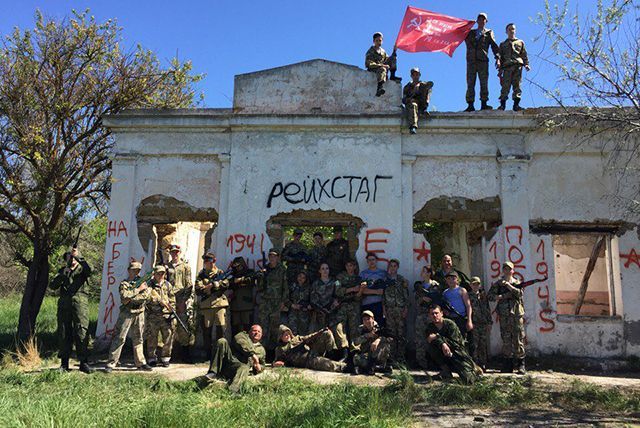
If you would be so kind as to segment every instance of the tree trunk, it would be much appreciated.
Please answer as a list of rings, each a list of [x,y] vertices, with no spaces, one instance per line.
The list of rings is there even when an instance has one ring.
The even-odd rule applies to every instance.
[[[22,300],[20,310],[18,328],[18,338],[21,343],[25,343],[35,333],[36,319],[42,304],[48,284],[49,271],[48,252],[46,244],[39,242],[34,242],[34,255],[28,270],[25,289]]]

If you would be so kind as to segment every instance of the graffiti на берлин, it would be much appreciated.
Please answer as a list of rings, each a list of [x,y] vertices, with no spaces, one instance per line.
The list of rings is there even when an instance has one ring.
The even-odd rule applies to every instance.
[[[273,200],[279,197],[283,197],[286,202],[294,205],[302,203],[318,203],[323,200],[336,199],[346,199],[349,203],[364,202],[371,202],[375,204],[378,190],[379,180],[391,180],[392,176],[377,175],[371,179],[365,176],[345,175],[326,179],[320,178],[308,178],[302,181],[302,183],[290,182],[286,183],[278,182],[273,185],[267,200],[267,208],[271,208]]]
[[[123,238],[128,238],[128,232],[123,220],[114,220],[108,222],[107,233],[107,246],[110,250],[107,255],[106,272],[106,287],[109,293],[105,302],[104,311],[102,315],[102,321],[105,326],[105,334],[112,335],[115,323],[113,315],[113,311],[116,305],[113,291],[109,288],[117,283],[114,270],[114,262],[121,257],[121,252],[118,248],[124,244]]]

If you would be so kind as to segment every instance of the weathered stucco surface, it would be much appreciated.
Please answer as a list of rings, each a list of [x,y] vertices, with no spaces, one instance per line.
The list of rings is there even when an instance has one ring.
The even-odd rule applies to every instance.
[[[528,351],[535,353],[558,353],[597,357],[640,355],[640,248],[636,229],[630,230],[626,211],[609,199],[616,190],[614,180],[609,177],[598,144],[575,145],[576,135],[546,134],[536,127],[533,115],[509,112],[433,113],[428,122],[421,120],[417,136],[408,134],[400,110],[400,85],[390,81],[385,96],[374,98],[375,76],[361,69],[323,60],[315,60],[279,68],[237,76],[233,109],[154,111],[133,111],[105,120],[116,136],[117,145],[113,162],[113,183],[98,334],[107,336],[116,320],[119,301],[116,284],[124,277],[129,257],[145,258],[145,270],[154,256],[139,243],[137,211],[142,200],[160,194],[197,209],[204,209],[217,214],[210,250],[215,251],[222,266],[240,254],[254,267],[272,243],[267,232],[267,221],[293,212],[323,210],[323,222],[336,212],[336,219],[356,218],[364,224],[359,228],[357,257],[362,267],[365,250],[376,250],[382,259],[399,258],[401,273],[414,283],[423,264],[431,263],[429,242],[413,232],[414,215],[427,222],[435,210],[421,210],[426,205],[439,207],[437,221],[447,220],[446,206],[452,206],[451,220],[500,225],[494,235],[483,238],[473,256],[486,286],[497,278],[503,260],[514,261],[518,274],[526,279],[548,275],[547,281],[528,288],[525,294]],[[529,230],[542,224],[607,225],[611,300],[616,316],[606,317],[557,316],[553,231]],[[458,205],[462,201],[488,201],[489,218],[479,209],[463,210]],[[494,352],[500,348],[497,322],[492,335]],[[457,234],[467,229],[456,226]],[[451,205],[441,202],[451,197]]]

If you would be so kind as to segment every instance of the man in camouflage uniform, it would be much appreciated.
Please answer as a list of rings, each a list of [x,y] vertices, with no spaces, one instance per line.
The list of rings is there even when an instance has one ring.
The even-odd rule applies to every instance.
[[[452,256],[446,253],[441,260],[441,268],[433,274],[433,279],[437,281],[440,285],[440,290],[443,291],[447,289],[448,285],[446,279],[447,275],[452,272],[456,272],[458,276],[459,281],[459,285],[468,291],[470,290],[469,283],[469,279],[467,275],[453,266]]]
[[[427,326],[430,321],[429,316],[429,306],[434,302],[434,298],[439,301],[441,298],[441,293],[440,284],[435,280],[431,278],[433,272],[431,266],[424,266],[421,272],[421,281],[417,282],[414,286],[416,302],[417,312],[415,324],[416,332],[416,358],[418,365],[426,371],[428,367],[427,350],[428,343],[426,339],[426,332]]]
[[[354,373],[371,375],[375,373],[376,365],[381,366],[382,370],[388,372],[390,368],[387,364],[391,351],[391,343],[393,339],[388,337],[382,336],[378,325],[374,318],[373,312],[367,310],[362,313],[362,324],[360,327],[360,334],[353,342],[352,347],[355,353],[353,357]]]
[[[308,277],[308,282],[311,284],[319,278],[319,269],[320,265],[326,258],[327,250],[323,240],[323,234],[320,232],[315,232],[313,235],[314,244],[310,252],[310,260],[307,271]],[[331,273],[335,276],[335,273]]]
[[[169,367],[176,325],[176,321],[172,317],[172,313],[171,309],[175,307],[176,300],[172,285],[165,279],[166,269],[163,265],[154,266],[153,273],[153,277],[147,283],[150,288],[150,299],[147,303],[146,309],[145,336],[147,356],[147,360],[149,365],[153,366],[157,364],[157,360],[156,353],[158,345],[158,334],[162,335],[162,340],[163,344],[160,363],[165,367]]]
[[[335,350],[336,346],[332,332],[327,328],[305,336],[294,335],[290,328],[282,324],[279,328],[279,343],[275,351],[275,356],[274,367],[281,367],[285,366],[289,367],[306,368],[320,371],[343,372],[347,363],[334,361],[323,356]]]
[[[227,294],[228,293],[229,281],[222,278],[224,272],[215,265],[216,259],[215,254],[208,252],[202,256],[203,262],[203,269],[198,273],[195,284],[195,289],[199,299],[199,309],[202,325],[203,339],[203,343],[207,357],[210,358],[212,350],[212,338],[213,328],[215,325],[215,329],[216,338],[220,338],[225,337],[226,317],[226,311],[229,304]]]
[[[373,44],[367,51],[365,57],[365,68],[369,71],[376,73],[378,83],[377,86],[376,96],[382,96],[385,92],[383,85],[387,79],[387,72],[390,71],[390,80],[399,81],[402,79],[395,76],[397,68],[397,57],[395,47],[391,57],[387,56],[386,52],[382,47],[383,37],[382,33],[376,32],[373,36]]]
[[[405,328],[405,322],[408,310],[409,301],[408,298],[408,284],[406,279],[402,276],[398,274],[399,262],[397,259],[391,259],[388,264],[388,277],[391,281],[384,291],[383,298],[383,306],[386,322],[386,328],[393,340],[391,352],[392,359],[396,363],[405,364],[406,333]]]
[[[88,307],[88,295],[86,289],[86,284],[91,272],[90,266],[79,254],[77,249],[73,248],[70,252],[65,253],[64,258],[66,265],[61,268],[51,282],[49,287],[55,290],[60,290],[57,312],[59,347],[59,356],[61,360],[60,371],[69,371],[69,360],[73,344],[75,343],[76,353],[80,363],[80,372],[91,373],[95,370],[88,364],[88,342],[89,338],[88,331],[89,322]]]
[[[299,335],[306,335],[309,330],[310,324],[310,310],[311,312],[310,300],[311,286],[307,278],[306,272],[302,271],[298,273],[297,280],[289,286],[289,299],[291,303],[289,310],[289,317],[288,322],[294,332]]]
[[[491,312],[487,295],[479,277],[472,277],[470,283],[472,290],[469,294],[469,297],[472,309],[472,315],[474,328],[471,332],[471,338],[472,342],[471,346],[473,359],[485,371],[488,358],[488,354],[490,331],[492,323]]]
[[[444,380],[452,379],[452,371],[458,373],[463,383],[468,384],[474,383],[482,372],[480,368],[476,366],[467,351],[465,341],[460,332],[456,324],[451,320],[444,318],[442,310],[440,306],[433,304],[428,311],[432,322],[428,324],[426,335],[427,333],[428,351],[430,356],[441,368],[440,377]]]
[[[340,284],[336,291],[336,297],[340,305],[337,314],[338,320],[348,337],[348,340],[351,344],[359,334],[359,327],[361,323],[361,317],[360,306],[362,298],[362,292],[365,286],[358,273],[357,265],[356,261],[349,258],[345,265],[346,270],[338,275],[338,280]]]
[[[268,256],[269,262],[265,269],[264,275],[258,289],[260,296],[260,303],[258,307],[258,316],[264,333],[263,333],[265,348],[270,352],[274,350],[277,340],[277,335],[281,312],[285,310],[289,305],[289,290],[284,267],[280,262],[280,253],[274,248],[269,250]]]
[[[330,327],[337,343],[340,359],[345,360],[348,356],[348,350],[349,344],[342,325],[339,321],[338,308],[339,304],[336,297],[337,291],[340,287],[339,281],[332,279],[329,275],[329,266],[325,261],[320,268],[320,278],[311,286],[310,303],[313,309],[311,326],[311,330],[319,330],[326,327]]]
[[[169,247],[170,261],[166,266],[167,272],[166,277],[168,282],[172,284],[176,302],[175,309],[178,316],[188,328],[189,332],[185,331],[182,327],[176,330],[174,339],[180,346],[179,352],[182,358],[187,361],[191,360],[192,348],[195,342],[194,311],[195,294],[191,274],[191,269],[187,262],[180,258],[181,250],[179,245],[173,244]]]
[[[261,275],[248,267],[243,257],[236,257],[232,262],[231,266],[233,275],[230,281],[230,288],[233,293],[230,305],[232,331],[234,335],[242,331],[248,331],[252,325],[254,308],[254,290],[258,283],[261,279]]]
[[[286,273],[286,279],[289,284],[295,281],[297,276],[298,272],[305,270],[305,264],[306,266],[308,256],[304,245],[301,241],[303,233],[303,229],[295,229],[293,233],[293,240],[286,244],[282,251],[282,259],[286,264],[287,268]]]
[[[336,277],[342,272],[344,271],[346,262],[351,258],[349,250],[349,244],[347,240],[343,238],[342,227],[338,226],[333,227],[334,239],[327,244],[326,249],[326,260],[329,266],[331,276]]]
[[[511,23],[506,26],[507,39],[499,45],[500,69],[499,74],[501,81],[500,110],[505,110],[510,88],[513,88],[512,98],[514,102],[513,107],[513,111],[519,111],[523,109],[520,105],[521,95],[522,91],[520,86],[522,78],[522,66],[530,72],[528,57],[524,41],[516,38],[516,28],[515,24]]]
[[[513,277],[514,269],[514,264],[508,261],[504,263],[502,268],[503,276],[491,286],[488,294],[489,300],[497,302],[496,310],[499,318],[501,336],[503,344],[503,353],[504,361],[503,372],[512,372],[515,364],[519,374],[525,374],[525,350],[524,346],[525,340],[523,290],[518,287],[519,281]]]
[[[109,354],[105,370],[106,373],[110,373],[117,365],[128,333],[131,332],[134,362],[138,370],[151,371],[151,367],[146,363],[143,350],[144,318],[145,304],[149,300],[151,291],[148,285],[140,279],[139,274],[142,267],[141,262],[133,261],[129,264],[128,271],[128,276],[127,280],[121,282],[119,288],[121,303],[119,310],[119,316],[115,326],[114,335],[111,342]]]
[[[411,75],[412,81],[408,83],[403,89],[403,95],[402,102],[405,106],[405,110],[409,124],[409,129],[411,134],[416,134],[418,126],[418,120],[419,114],[423,113],[429,117],[428,109],[433,83],[432,81],[426,82],[420,81],[420,72],[419,68],[415,67],[411,69]]]
[[[480,90],[481,110],[491,110],[493,107],[487,104],[489,97],[488,85],[489,67],[489,60],[488,53],[490,48],[493,52],[496,62],[496,66],[499,67],[499,48],[495,40],[494,35],[492,30],[485,27],[487,20],[487,13],[480,13],[477,18],[477,29],[471,30],[467,35],[465,42],[467,49],[466,57],[467,63],[467,83],[466,100],[468,107],[464,110],[467,112],[475,111],[474,103],[475,99],[475,90],[476,74],[480,83]]]
[[[248,332],[242,331],[236,334],[231,345],[224,337],[217,340],[215,352],[211,358],[209,370],[205,377],[210,380],[217,378],[228,380],[229,385],[229,390],[233,393],[239,393],[245,381],[250,374],[258,374],[262,372],[265,364],[266,352],[260,341],[262,337],[262,328],[258,325],[253,325]]]

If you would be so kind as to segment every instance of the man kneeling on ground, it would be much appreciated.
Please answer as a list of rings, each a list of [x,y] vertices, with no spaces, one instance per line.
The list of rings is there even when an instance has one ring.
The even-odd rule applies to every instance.
[[[248,333],[243,331],[234,336],[232,345],[224,338],[217,339],[216,348],[213,350],[209,370],[206,377],[211,380],[218,378],[226,379],[229,383],[229,390],[234,393],[238,393],[249,374],[258,374],[262,372],[264,367],[266,352],[260,341],[262,337],[262,328],[258,325],[253,325]]]
[[[426,333],[428,345],[427,350],[432,360],[438,364],[441,369],[440,376],[443,380],[448,380],[452,379],[452,371],[459,375],[463,383],[468,384],[473,384],[478,378],[482,374],[482,370],[476,366],[466,349],[464,340],[455,322],[443,317],[443,312],[440,306],[433,304],[429,310],[429,317],[432,322],[427,325]]]
[[[291,329],[285,325],[280,325],[279,330],[279,343],[275,350],[275,358],[274,367],[281,367],[285,366],[289,367],[306,368],[320,371],[343,372],[346,366],[346,363],[334,361],[328,358],[324,357],[325,354],[335,350],[336,346],[335,340],[332,332],[327,327],[309,335],[304,336],[294,335]]]
[[[354,369],[353,367],[354,374],[365,374],[370,375],[374,374],[377,366],[379,366],[380,371],[391,372],[391,366],[387,364],[391,350],[392,338],[383,336],[382,332],[374,318],[374,315],[372,311],[367,310],[362,313],[362,325],[359,327],[360,331],[360,336],[353,341],[353,348],[355,352],[353,359]]]

